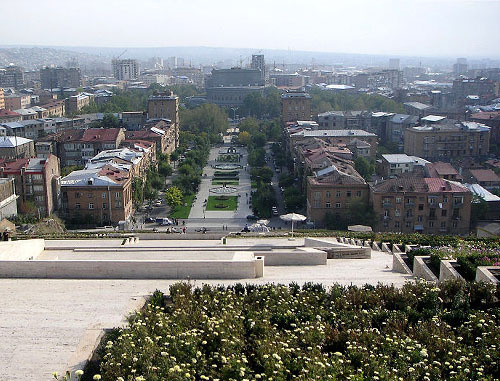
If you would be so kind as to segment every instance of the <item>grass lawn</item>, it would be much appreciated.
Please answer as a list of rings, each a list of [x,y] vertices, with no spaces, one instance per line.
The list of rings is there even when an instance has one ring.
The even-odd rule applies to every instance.
[[[212,183],[212,185],[221,185],[225,184],[228,185],[239,185],[239,180],[213,180]]]
[[[170,214],[169,217],[179,219],[183,219],[188,218],[192,205],[195,196],[194,195],[184,196],[183,203],[179,206],[175,207]]]
[[[220,200],[221,196],[209,196],[207,202],[206,211],[229,211],[236,210],[238,205],[238,200],[237,196],[224,196],[224,200]],[[216,205],[222,205],[226,206],[222,208],[220,207],[216,207]]]

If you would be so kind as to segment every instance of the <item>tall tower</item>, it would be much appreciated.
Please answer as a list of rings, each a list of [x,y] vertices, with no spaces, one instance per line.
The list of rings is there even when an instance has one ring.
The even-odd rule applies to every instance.
[[[254,54],[253,56],[252,54],[251,68],[254,69],[259,69],[261,72],[261,78],[265,80],[265,64],[264,55],[262,54]]]

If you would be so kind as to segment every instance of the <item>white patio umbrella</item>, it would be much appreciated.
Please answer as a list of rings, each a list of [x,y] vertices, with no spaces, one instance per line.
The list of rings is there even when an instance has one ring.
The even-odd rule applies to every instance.
[[[270,221],[267,219],[260,219],[255,222],[258,224],[263,225],[267,225]]]
[[[293,229],[294,221],[302,221],[306,220],[307,217],[303,215],[295,213],[287,213],[289,214],[281,215],[280,217],[282,220],[287,221],[291,221],[291,235],[293,239]]]

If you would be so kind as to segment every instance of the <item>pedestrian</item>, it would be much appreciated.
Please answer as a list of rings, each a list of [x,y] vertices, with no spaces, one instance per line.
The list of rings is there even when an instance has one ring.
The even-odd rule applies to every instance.
[[[185,234],[187,229],[186,229],[185,225],[182,230],[183,234]]]

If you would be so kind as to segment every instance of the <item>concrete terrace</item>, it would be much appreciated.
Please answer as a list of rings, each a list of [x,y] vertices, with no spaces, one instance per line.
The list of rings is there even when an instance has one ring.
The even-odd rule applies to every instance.
[[[53,279],[0,279],[0,291],[2,319],[0,325],[0,381],[31,380],[50,380],[54,371],[61,373],[68,369],[79,369],[104,328],[111,328],[123,324],[123,318],[141,305],[145,297],[157,289],[167,292],[170,286],[178,280],[105,280]],[[372,250],[372,259],[329,259],[326,266],[284,266],[264,267],[264,277],[232,281],[210,280],[190,280],[194,285],[248,283],[256,284],[296,282],[300,284],[307,282],[319,282],[327,286],[337,283],[345,285],[358,285],[383,283],[402,286],[410,277],[392,271],[392,255]],[[294,241],[276,238],[244,239],[230,239],[225,247],[229,250],[247,246],[259,247],[272,245],[287,246],[301,246],[305,241],[299,238]],[[183,247],[205,248],[212,256],[221,245],[220,241],[161,241],[162,247],[174,251]],[[47,246],[56,250],[46,250],[41,256],[51,255],[60,250],[64,256],[71,256],[64,248],[74,246],[72,241],[47,241]],[[117,242],[102,240],[99,245],[104,249],[113,247]],[[139,241],[142,246],[158,247],[159,241]],[[82,249],[95,245],[95,241],[79,241]]]

